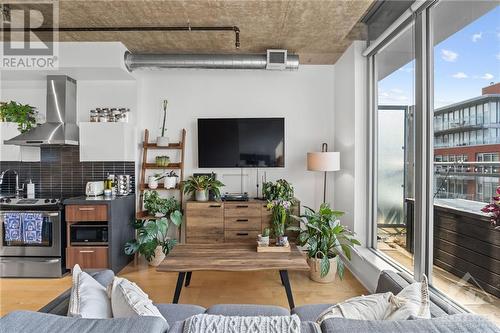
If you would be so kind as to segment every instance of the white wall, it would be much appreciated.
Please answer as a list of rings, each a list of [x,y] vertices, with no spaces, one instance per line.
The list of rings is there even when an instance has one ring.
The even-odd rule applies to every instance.
[[[334,81],[334,66],[301,66],[297,72],[222,70],[200,70],[178,69],[155,71],[138,71],[133,74],[137,77],[139,88],[139,115],[138,129],[149,128],[153,139],[158,135],[161,115],[161,103],[163,99],[168,99],[167,131],[171,141],[178,141],[181,128],[187,129],[186,157],[186,176],[196,172],[216,172],[220,180],[228,185],[223,191],[240,192],[240,169],[197,169],[197,118],[236,117],[285,117],[285,168],[260,169],[260,174],[266,171],[268,181],[284,177],[294,185],[296,194],[303,204],[318,207],[322,200],[322,174],[306,171],[306,152],[311,151],[320,151],[322,141],[332,144],[333,135]],[[256,189],[256,179],[255,170],[244,169],[244,191],[255,197]]]

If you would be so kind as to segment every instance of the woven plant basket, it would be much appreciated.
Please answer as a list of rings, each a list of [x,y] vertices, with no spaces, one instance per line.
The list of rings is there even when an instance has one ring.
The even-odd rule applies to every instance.
[[[166,255],[164,254],[161,246],[157,246],[155,250],[155,256],[149,261],[149,265],[156,267],[157,266],[165,259]]]
[[[320,265],[321,259],[315,258],[307,258],[307,261],[310,268],[310,279],[316,282],[321,283],[330,283],[335,281],[337,270],[337,257],[333,258],[334,259],[329,259],[330,263],[330,269],[325,277],[321,277],[320,271]]]

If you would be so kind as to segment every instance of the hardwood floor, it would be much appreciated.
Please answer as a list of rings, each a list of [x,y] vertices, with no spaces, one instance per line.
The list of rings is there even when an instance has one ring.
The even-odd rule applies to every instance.
[[[206,307],[214,304],[229,303],[266,304],[288,307],[287,299],[277,271],[262,271],[258,272],[193,272],[191,284],[188,288],[183,288],[179,303],[197,304]],[[0,279],[0,317],[13,310],[31,310],[36,311],[71,286],[71,276],[66,276],[60,279]],[[333,284],[320,284],[309,280],[307,272],[289,272],[296,306],[313,303],[335,303],[356,296],[369,293],[347,270],[343,281],[338,279]],[[133,262],[123,269],[118,275],[126,278],[136,283],[157,303],[171,303],[177,277],[177,273],[157,272],[155,268],[147,265],[142,259],[138,264]]]

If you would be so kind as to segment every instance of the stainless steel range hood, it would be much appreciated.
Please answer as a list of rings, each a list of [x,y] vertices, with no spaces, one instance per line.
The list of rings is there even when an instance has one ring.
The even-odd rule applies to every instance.
[[[4,144],[30,146],[53,145],[78,145],[79,141],[79,131],[76,122],[76,81],[68,76],[62,75],[49,75],[47,78],[47,99],[46,122],[32,129],[27,132],[8,140],[4,140]]]

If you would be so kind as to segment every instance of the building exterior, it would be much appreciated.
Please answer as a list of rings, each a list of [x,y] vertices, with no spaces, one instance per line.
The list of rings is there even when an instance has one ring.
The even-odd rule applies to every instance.
[[[489,201],[499,183],[500,177],[500,83],[496,83],[482,89],[481,96],[436,109],[434,113],[434,134],[435,178],[436,198],[458,198],[485,202]]]

